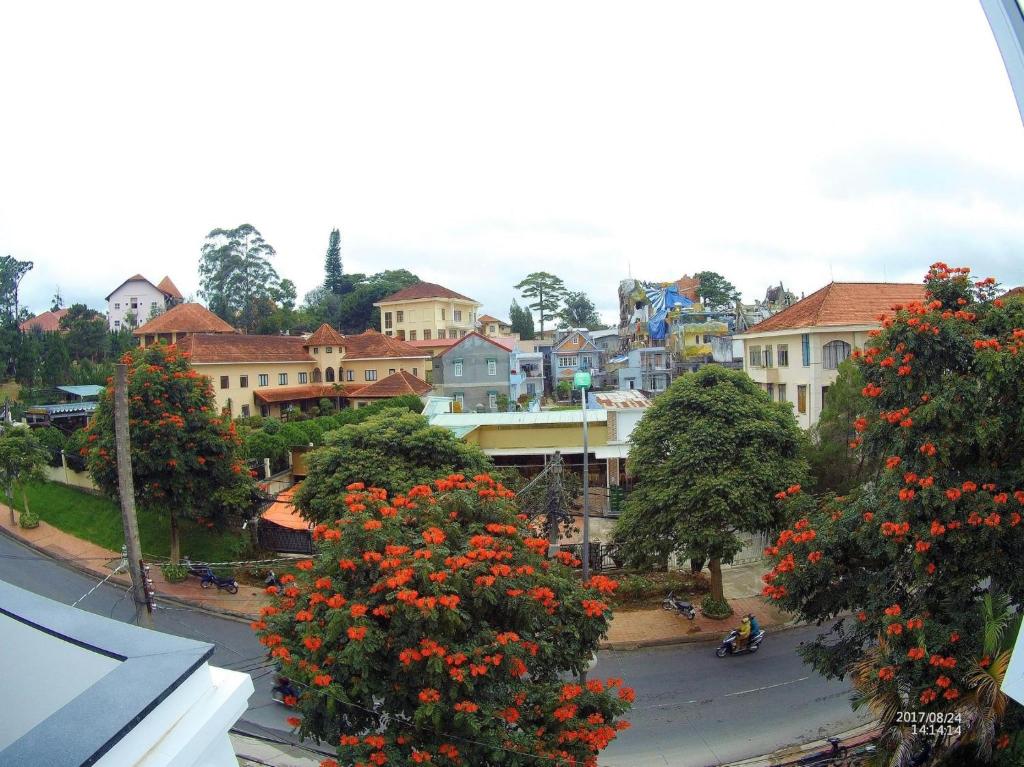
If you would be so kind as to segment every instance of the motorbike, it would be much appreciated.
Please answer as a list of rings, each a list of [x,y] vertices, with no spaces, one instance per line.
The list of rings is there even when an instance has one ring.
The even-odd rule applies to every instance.
[[[192,563],[186,556],[182,561],[188,569],[188,573],[196,576],[200,578],[200,586],[205,589],[215,586],[232,594],[236,594],[239,591],[237,582],[233,577],[217,576],[209,565],[198,563]]]
[[[764,639],[766,633],[763,629],[759,631],[751,637],[744,648],[740,650],[736,649],[739,634],[738,629],[733,629],[725,638],[716,650],[716,656],[720,658],[730,655],[746,653],[755,653]]]
[[[265,586],[268,587],[274,586],[279,588],[281,587],[281,583],[272,569],[268,574],[265,580]]]
[[[286,700],[288,698],[298,698],[298,692],[288,678],[279,673],[275,674],[275,683],[271,691],[271,698],[276,702],[291,708],[294,702]]]
[[[675,611],[691,620],[695,619],[696,612],[692,603],[684,601],[675,596],[671,591],[668,596],[663,600],[662,605],[663,609],[670,611]]]

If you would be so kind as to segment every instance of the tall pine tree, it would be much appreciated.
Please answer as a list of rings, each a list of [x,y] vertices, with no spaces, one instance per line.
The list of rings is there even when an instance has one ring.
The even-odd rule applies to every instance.
[[[510,310],[510,322],[513,334],[517,332],[522,340],[533,340],[535,336],[535,330],[532,315],[529,311],[521,307],[514,298]]]
[[[348,284],[343,275],[340,244],[340,231],[336,228],[331,231],[325,259],[325,275],[324,286],[327,291],[336,295],[342,295],[347,292]]]

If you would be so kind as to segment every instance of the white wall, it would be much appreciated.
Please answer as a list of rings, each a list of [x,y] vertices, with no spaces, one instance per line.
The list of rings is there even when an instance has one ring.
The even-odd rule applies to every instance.
[[[117,289],[110,297],[108,303],[108,322],[110,330],[115,331],[124,325],[126,315],[133,312],[137,318],[138,325],[142,325],[148,320],[154,301],[161,312],[165,309],[165,295],[148,282],[134,280],[126,283]],[[138,304],[137,310],[131,307],[133,301]]]

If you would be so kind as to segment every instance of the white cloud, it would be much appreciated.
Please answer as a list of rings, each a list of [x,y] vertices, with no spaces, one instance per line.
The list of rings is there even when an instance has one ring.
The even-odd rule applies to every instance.
[[[186,294],[197,291],[196,263],[204,234],[211,229],[252,222],[278,250],[277,268],[304,292],[319,282],[329,229],[340,226],[347,271],[405,268],[480,299],[492,314],[506,315],[516,280],[542,268],[589,292],[608,320],[617,314],[616,285],[625,275],[666,280],[707,268],[723,272],[751,299],[778,281],[808,293],[829,279],[918,279],[936,253],[1012,284],[1024,282],[1020,258],[1024,133],[992,35],[977,4],[916,2],[750,4],[588,3],[304,4],[231,3],[142,6],[135,4],[11,6],[0,34],[0,104],[0,251],[37,263],[22,287],[26,301],[41,310],[58,282],[65,297],[99,306],[103,296],[134,271],[158,280],[167,272]]]

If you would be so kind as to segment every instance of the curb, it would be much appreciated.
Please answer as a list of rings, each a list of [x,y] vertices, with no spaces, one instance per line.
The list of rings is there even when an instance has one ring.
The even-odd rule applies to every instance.
[[[19,536],[14,532],[0,525],[0,534],[25,546],[53,561],[87,576],[104,578],[111,574],[100,571],[53,553],[46,548]],[[246,623],[256,619],[255,615],[223,608],[209,606],[183,598],[163,593],[157,591],[156,595],[160,601],[186,606],[197,611]],[[112,575],[108,580],[123,586],[131,586],[130,580],[120,575]]]
[[[629,651],[655,647],[671,646],[675,645],[714,641],[720,641],[720,634],[703,631],[677,637],[668,637],[648,640],[606,641],[600,643],[598,649],[603,650]],[[778,633],[808,625],[794,620],[784,623],[764,626],[762,630]]]
[[[800,745],[780,749],[768,754],[727,763],[720,767],[779,767],[798,764],[809,755],[827,750],[830,744],[827,740],[821,739]],[[844,745],[859,745],[873,740],[878,731],[878,724],[875,720],[861,726],[836,735]]]
[[[719,633],[697,632],[692,634],[648,640],[606,641],[599,643],[598,650],[611,650],[626,651],[657,647],[712,641],[718,641]],[[156,595],[161,601],[183,606],[212,615],[247,623],[257,619],[256,614],[207,605],[178,596],[157,592]],[[48,549],[20,536],[5,527],[0,526],[0,533],[55,561],[92,577],[105,577],[110,574],[86,566],[52,553]],[[791,621],[786,623],[764,626],[765,631],[780,632],[799,627],[806,624]],[[130,586],[130,580],[116,574],[110,580],[126,586]]]

